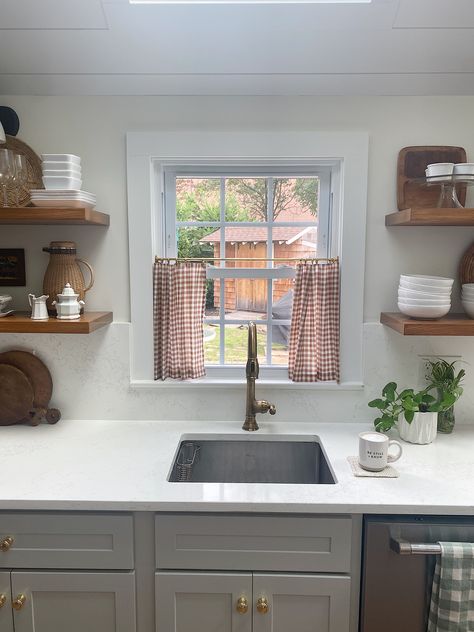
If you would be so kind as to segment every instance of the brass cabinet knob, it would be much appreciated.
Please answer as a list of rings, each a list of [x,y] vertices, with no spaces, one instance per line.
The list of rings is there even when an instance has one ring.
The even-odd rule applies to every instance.
[[[242,596],[237,601],[236,609],[240,614],[244,614],[247,613],[248,609],[248,602],[247,598]]]
[[[5,604],[7,600],[7,598],[5,594],[0,594],[0,608],[2,608]]]
[[[14,609],[18,611],[21,610],[26,601],[26,596],[23,594],[19,594],[12,603],[13,610]]]
[[[264,597],[260,597],[257,601],[256,607],[258,612],[262,614],[264,614],[268,613],[269,609],[269,605],[267,599]]]
[[[14,541],[13,537],[9,536],[8,536],[1,540],[0,543],[0,551],[5,552],[9,551]]]

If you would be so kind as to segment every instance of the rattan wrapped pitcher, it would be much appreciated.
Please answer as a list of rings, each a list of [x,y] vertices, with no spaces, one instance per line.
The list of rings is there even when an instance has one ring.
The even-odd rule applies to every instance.
[[[61,292],[68,282],[79,295],[79,300],[84,300],[85,293],[92,288],[94,281],[94,273],[90,263],[76,257],[76,246],[75,242],[69,241],[52,241],[49,247],[44,247],[43,251],[50,254],[50,260],[46,270],[43,282],[43,293],[49,296],[47,303],[48,311],[53,314],[55,311],[52,303]],[[79,265],[80,262],[88,268],[90,275],[90,281],[86,288],[85,281]]]

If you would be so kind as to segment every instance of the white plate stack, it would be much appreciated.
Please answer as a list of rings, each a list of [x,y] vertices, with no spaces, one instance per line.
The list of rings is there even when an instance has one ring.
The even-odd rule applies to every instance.
[[[96,204],[96,196],[81,190],[82,180],[81,157],[70,154],[42,154],[42,160],[43,182],[45,189],[30,190],[31,200],[34,206],[43,207],[55,207],[78,208],[87,207],[94,208]]]
[[[462,285],[461,298],[463,308],[470,318],[474,320],[474,283],[468,283]]]
[[[400,312],[413,318],[422,319],[436,319],[446,315],[449,311],[451,306],[451,293],[454,280],[449,278],[432,276],[410,275],[400,275],[400,282],[398,290],[398,307]]]

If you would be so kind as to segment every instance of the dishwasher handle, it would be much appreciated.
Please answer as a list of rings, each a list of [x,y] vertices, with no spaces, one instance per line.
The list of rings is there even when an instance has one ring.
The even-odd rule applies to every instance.
[[[396,539],[391,537],[390,542],[390,546],[391,550],[400,555],[441,555],[441,547],[439,543],[414,543]]]

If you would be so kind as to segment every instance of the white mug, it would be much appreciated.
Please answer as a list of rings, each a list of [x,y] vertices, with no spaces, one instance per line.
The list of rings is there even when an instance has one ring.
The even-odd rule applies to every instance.
[[[367,431],[359,434],[359,463],[362,468],[371,471],[381,471],[390,463],[398,460],[402,454],[402,446],[398,441],[390,440],[388,436],[372,431]],[[388,450],[391,445],[397,446],[399,452],[394,456],[388,454]]]

